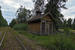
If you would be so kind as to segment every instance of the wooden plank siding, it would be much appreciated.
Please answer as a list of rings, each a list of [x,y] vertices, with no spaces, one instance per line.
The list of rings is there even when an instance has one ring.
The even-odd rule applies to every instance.
[[[41,34],[40,33],[40,22],[38,23],[33,23],[35,24],[30,23],[28,27],[30,32],[35,33]]]
[[[33,22],[28,23],[29,31],[36,34],[43,35],[49,35],[53,33],[54,32],[54,28],[53,19],[49,16],[43,16],[40,20],[39,18],[40,22],[39,20],[37,23],[35,19]],[[44,21],[45,23],[46,24],[43,23]]]

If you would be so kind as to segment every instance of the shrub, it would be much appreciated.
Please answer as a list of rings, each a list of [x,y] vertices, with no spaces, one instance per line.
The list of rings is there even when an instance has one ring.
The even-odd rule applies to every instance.
[[[16,24],[12,27],[16,30],[27,30],[28,26],[27,24]]]

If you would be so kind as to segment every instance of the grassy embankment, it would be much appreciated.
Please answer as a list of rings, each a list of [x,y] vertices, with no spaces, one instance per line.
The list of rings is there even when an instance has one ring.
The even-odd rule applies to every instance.
[[[54,35],[44,36],[39,36],[31,34],[25,31],[18,31],[19,33],[24,35],[28,38],[32,40],[36,41],[37,44],[50,49],[54,49],[55,48],[57,50],[61,50],[61,49],[65,50],[66,49],[71,50],[75,50],[75,34],[71,34],[73,33],[66,35],[68,34],[62,33],[64,34],[59,33]],[[75,30],[71,30],[74,32]]]
[[[21,31],[23,30],[20,31],[20,27],[21,28],[24,29],[22,28],[27,28],[24,24],[24,26],[19,25],[20,26],[18,27],[17,27],[18,25],[16,26],[15,27],[15,28],[13,29],[18,30],[19,29],[19,31],[17,31],[21,34],[23,34],[23,35],[31,40],[35,41],[37,44],[45,48],[48,48],[50,50],[55,50],[53,49],[58,50],[75,50],[75,34],[71,33],[74,32],[75,32],[74,30],[69,30],[71,29],[66,28],[63,30],[64,29],[60,29],[63,33],[58,33],[53,35],[45,36],[40,36],[29,33],[25,31]],[[22,25],[23,25],[23,24],[22,23]],[[17,29],[16,28],[17,28],[19,28]],[[63,32],[63,31],[64,31],[65,32]]]

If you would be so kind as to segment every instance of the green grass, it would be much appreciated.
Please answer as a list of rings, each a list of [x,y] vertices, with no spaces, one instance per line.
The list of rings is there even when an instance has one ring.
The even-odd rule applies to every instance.
[[[36,41],[34,42],[38,43],[36,44],[41,46],[47,48],[50,50],[54,50],[55,47],[55,50],[75,50],[75,34],[72,34],[70,31],[69,35],[67,32],[67,34],[63,33],[63,34],[60,33],[52,35],[46,36],[41,36],[32,34],[25,31],[15,31],[13,28],[12,31],[10,27],[5,27],[7,28],[0,28],[0,31],[7,32],[13,32],[15,36],[19,34],[18,33],[22,34],[30,39]],[[70,30],[73,32],[75,32],[75,30]]]
[[[35,40],[37,44],[50,49],[54,49],[55,47],[56,50],[66,50],[64,49],[71,50],[75,50],[75,35],[73,34],[74,35],[70,34],[72,35],[60,34],[61,33],[58,34],[46,36],[39,36],[31,34],[25,31],[18,31],[19,33],[24,35],[30,39],[34,40],[34,42]],[[60,48],[61,49],[59,49],[59,48]]]

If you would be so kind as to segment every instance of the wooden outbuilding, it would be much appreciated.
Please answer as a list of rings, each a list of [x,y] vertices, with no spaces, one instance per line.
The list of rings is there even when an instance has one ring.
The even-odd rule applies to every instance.
[[[51,13],[47,13],[47,14],[41,16],[37,16],[32,18],[28,20],[28,28],[29,32],[36,34],[43,35],[48,35],[54,33],[55,29],[54,25],[54,21],[51,15],[49,14]]]

